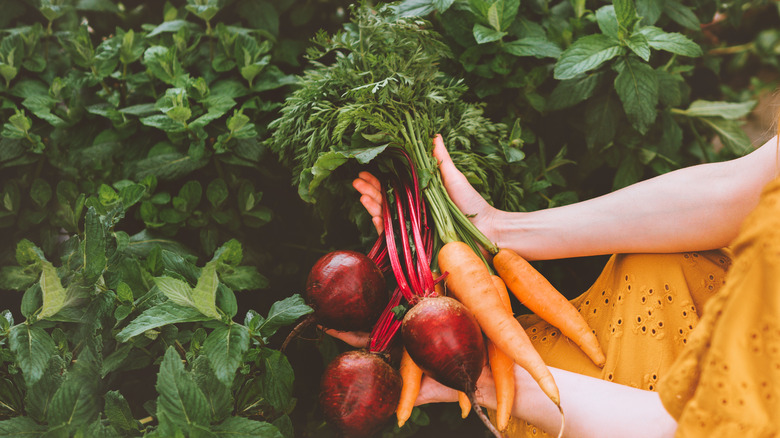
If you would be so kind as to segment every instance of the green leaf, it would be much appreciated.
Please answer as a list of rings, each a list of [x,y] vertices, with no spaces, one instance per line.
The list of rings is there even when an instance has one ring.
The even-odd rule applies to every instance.
[[[668,33],[659,28],[651,26],[647,26],[640,29],[639,33],[645,36],[650,47],[657,50],[662,50],[684,56],[693,57],[699,57],[703,55],[701,47],[693,41],[689,39],[685,36],[679,33]]]
[[[193,292],[191,287],[185,282],[176,278],[165,276],[163,277],[154,277],[154,282],[159,289],[169,300],[178,305],[188,307],[196,308],[193,298]]]
[[[27,416],[20,416],[5,420],[0,422],[0,437],[31,437],[29,438],[41,437],[47,429],[46,426],[36,423],[34,420]]]
[[[598,9],[595,14],[596,20],[600,30],[603,34],[616,39],[619,38],[619,24],[614,5],[605,5]]]
[[[637,0],[636,3],[637,11],[640,17],[642,17],[642,23],[645,25],[653,25],[660,17],[663,11],[663,4],[666,3],[662,0]]]
[[[667,16],[673,21],[691,30],[700,31],[700,23],[696,15],[691,8],[687,7],[677,0],[665,0],[663,6],[663,10],[666,16]]]
[[[208,262],[202,270],[195,287],[192,291],[192,301],[194,305],[199,311],[205,315],[215,319],[221,319],[221,316],[216,307],[216,294],[219,281],[216,271],[216,262]]]
[[[156,388],[158,393],[157,404],[157,415],[160,420],[161,424],[167,421],[173,423],[186,433],[192,430],[197,430],[201,427],[207,427],[211,418],[208,403],[203,393],[198,387],[190,374],[186,372],[179,356],[173,346],[167,349],[162,361],[157,378]]]
[[[183,20],[176,20],[166,21],[156,27],[147,34],[147,38],[150,38],[159,35],[163,33],[175,33],[185,27],[191,30],[197,30],[198,26],[194,23],[181,19]]]
[[[104,409],[105,415],[110,424],[117,430],[125,432],[132,432],[140,430],[140,423],[134,419],[132,412],[128,403],[119,391],[113,390],[106,392],[104,397],[105,403]]]
[[[422,17],[426,16],[437,9],[434,0],[405,0],[396,6],[396,13],[401,17]]]
[[[715,131],[725,146],[733,153],[737,155],[744,155],[752,150],[752,144],[750,139],[736,120],[731,120],[714,117],[700,117],[696,120],[699,120],[707,125]]]
[[[626,40],[626,43],[629,48],[634,53],[646,62],[649,61],[650,55],[650,46],[645,36],[640,33],[636,33]]]
[[[642,134],[646,133],[654,121],[657,115],[656,105],[658,101],[658,86],[657,77],[652,67],[634,58],[629,57],[626,62],[617,63],[618,75],[615,80],[615,89],[622,103],[625,111],[633,127]]]
[[[115,336],[121,342],[126,342],[131,338],[152,329],[171,324],[190,322],[196,322],[205,321],[211,319],[201,314],[197,309],[190,307],[184,307],[176,304],[170,301],[166,301],[148,309],[132,321]]]
[[[36,326],[25,324],[20,324],[11,328],[8,335],[9,348],[16,355],[16,362],[22,372],[25,382],[29,386],[40,380],[44,373],[51,357],[57,354],[57,349],[50,335],[42,329]]]
[[[169,133],[175,133],[187,130],[187,124],[181,122],[173,119],[165,115],[161,115],[157,114],[139,119],[142,124],[162,130]]]
[[[222,383],[215,375],[208,358],[202,355],[196,358],[192,364],[192,372],[194,380],[207,399],[211,416],[210,423],[216,423],[222,421],[231,415],[234,408],[234,401],[230,387]],[[204,333],[204,337],[206,332],[201,329],[199,333]]]
[[[90,282],[94,282],[102,275],[107,263],[106,252],[106,230],[95,208],[89,207],[85,220],[85,229],[84,270],[85,278]],[[44,288],[44,304],[45,302],[46,292]]]
[[[311,168],[304,171],[306,177],[302,176],[299,185],[298,192],[302,199],[308,202],[314,202],[312,195],[318,187],[333,171],[352,158],[356,159],[361,164],[367,164],[385,150],[387,145],[375,147],[342,151],[331,151],[320,155],[317,160]]]
[[[285,438],[275,426],[269,423],[249,419],[245,417],[234,416],[228,418],[219,424],[212,427],[211,431],[218,437],[235,438],[253,438],[257,437],[270,438]]]
[[[49,261],[42,261],[42,271],[39,283],[42,291],[43,302],[41,311],[38,315],[38,319],[42,319],[53,316],[64,307],[67,295],[66,291],[63,287],[56,269]]]
[[[35,203],[40,207],[45,207],[51,198],[53,193],[52,189],[49,183],[44,180],[40,178],[36,178],[33,182],[30,191],[30,196]]]
[[[238,324],[232,324],[227,326],[221,326],[213,330],[208,336],[204,342],[201,352],[209,359],[212,369],[219,381],[228,386],[232,385],[237,369],[241,365],[243,356],[249,347],[250,335],[248,330],[245,326]]]
[[[617,128],[622,119],[624,124],[625,122],[621,117],[622,111],[620,103],[615,97],[613,93],[606,93],[596,97],[587,103],[585,114],[585,119],[587,128],[586,133],[586,142],[591,149],[609,144],[613,139],[617,131]]]
[[[268,338],[274,334],[279,328],[293,323],[300,317],[313,312],[312,308],[308,306],[299,294],[295,294],[280,301],[275,302],[270,309],[267,318],[259,325],[257,330],[264,338]]]
[[[294,373],[292,368],[286,357],[279,351],[264,347],[260,350],[260,356],[265,366],[265,371],[261,378],[266,399],[276,409],[283,412],[288,412],[292,404],[292,393],[294,381]]]
[[[695,100],[686,110],[678,111],[678,113],[691,117],[720,117],[733,120],[747,116],[755,107],[757,103],[756,101],[734,102],[715,101]]]
[[[3,266],[0,270],[0,289],[22,291],[26,289],[38,279],[38,273],[29,272],[22,267],[14,266]]]
[[[163,46],[151,46],[144,52],[143,63],[156,78],[170,85],[176,86],[181,85],[182,80],[186,78],[186,74],[183,70],[181,65],[177,57],[174,49],[169,49]]]
[[[226,182],[222,178],[218,178],[211,181],[207,187],[206,194],[209,201],[214,208],[219,208],[227,198],[229,194]]]
[[[639,20],[634,2],[634,0],[613,0],[613,4],[615,9],[615,12],[619,25],[624,29],[630,33],[633,29],[634,24]]]
[[[474,26],[473,31],[473,35],[475,39],[478,44],[484,44],[500,40],[504,36],[508,34],[506,32],[498,31],[487,27],[477,23]]]
[[[624,50],[616,39],[600,34],[593,34],[578,39],[567,49],[563,53],[557,62],[554,68],[554,77],[559,80],[572,79],[580,74],[596,68],[605,62],[623,53]]]
[[[221,281],[234,290],[238,291],[264,289],[268,287],[269,281],[266,277],[258,272],[256,266],[239,266],[224,272],[220,272],[219,276]]]
[[[559,82],[550,95],[547,101],[545,111],[552,111],[570,107],[590,98],[593,94],[603,77],[603,74],[591,74]]]
[[[545,38],[535,37],[526,37],[514,41],[502,43],[502,49],[506,52],[519,57],[528,56],[532,56],[536,58],[558,58],[562,52],[560,48],[554,43]]]
[[[24,403],[25,410],[30,416],[38,421],[42,422],[46,421],[52,398],[63,382],[65,373],[65,362],[61,357],[54,355],[48,362],[47,367],[40,380],[28,387]]]
[[[628,155],[623,160],[618,167],[613,183],[613,190],[628,186],[640,180],[643,168],[641,163],[634,154],[629,151]]]

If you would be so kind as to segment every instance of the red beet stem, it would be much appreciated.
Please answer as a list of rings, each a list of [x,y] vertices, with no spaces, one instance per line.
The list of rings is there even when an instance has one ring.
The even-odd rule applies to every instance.
[[[368,351],[378,353],[388,353],[391,342],[400,329],[402,322],[395,315],[393,309],[399,305],[403,296],[397,287],[394,294],[371,332]]]

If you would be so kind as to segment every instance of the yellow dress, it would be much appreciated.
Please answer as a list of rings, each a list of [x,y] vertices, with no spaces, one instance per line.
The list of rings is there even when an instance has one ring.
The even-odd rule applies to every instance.
[[[523,315],[518,317],[547,365],[639,388],[658,391],[664,406],[678,421],[677,437],[770,437],[780,433],[780,178],[764,187],[759,206],[746,219],[738,237],[728,249],[674,254],[645,254],[613,255],[591,288],[571,302],[579,309],[593,329],[607,357],[606,365],[599,369],[569,340],[556,329],[534,315]],[[536,427],[518,419],[512,419],[506,437],[548,436]]]

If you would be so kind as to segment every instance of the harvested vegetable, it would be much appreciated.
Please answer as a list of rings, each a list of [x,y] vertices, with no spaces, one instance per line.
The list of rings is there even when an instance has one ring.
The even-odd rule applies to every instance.
[[[410,417],[419,393],[423,371],[411,358],[404,347],[400,363],[399,370],[402,380],[402,390],[396,412],[399,428],[403,426]]]
[[[489,363],[493,377],[495,387],[497,404],[496,411],[496,427],[501,431],[505,431],[508,426],[514,402],[515,392],[514,361],[491,341],[488,340],[487,346]],[[491,277],[499,297],[507,313],[512,316],[511,302],[505,285],[503,281],[500,277],[493,275]]]
[[[315,322],[326,327],[342,331],[367,331],[375,324],[389,300],[386,283],[382,272],[375,261],[369,256],[350,250],[338,250],[326,254],[315,262],[308,275],[304,297],[314,312],[302,320],[290,333],[281,347],[281,351],[285,351],[287,344],[304,329]]]
[[[329,211],[343,214],[345,200],[354,199],[348,179],[369,165],[389,182],[383,192],[383,226],[388,256],[399,291],[412,308],[435,299],[434,284],[442,278],[434,278],[430,270],[437,256],[444,276],[449,275],[453,290],[470,281],[476,281],[481,289],[455,296],[474,314],[488,337],[530,371],[550,398],[560,407],[558,391],[550,374],[519,323],[506,312],[495,293],[488,265],[478,247],[494,254],[499,251],[453,203],[443,185],[436,160],[432,157],[432,138],[437,132],[447,136],[453,158],[489,202],[517,198],[516,186],[502,181],[503,170],[519,152],[507,138],[505,125],[493,123],[482,115],[482,107],[465,99],[466,89],[460,81],[447,77],[438,67],[452,54],[424,19],[396,17],[391,4],[372,9],[364,3],[352,9],[353,20],[334,36],[321,32],[313,41],[319,48],[308,51],[313,66],[301,76],[297,89],[285,102],[280,117],[271,124],[273,135],[268,143],[284,163],[294,168],[294,182],[302,199],[313,203],[324,217]],[[442,265],[438,248],[457,243],[472,253],[467,264],[452,259]],[[463,392],[471,390],[480,374],[460,380]],[[479,272],[480,281],[469,278],[471,272]],[[406,345],[410,355],[425,370],[423,365]],[[425,341],[434,344],[439,333]],[[435,374],[444,378],[449,374],[441,371]],[[427,224],[429,215],[433,226]]]
[[[561,294],[532,266],[524,259],[512,250],[502,249],[493,257],[493,263],[499,275],[507,286],[520,301],[524,305],[540,317],[552,325],[560,329],[562,333],[578,345],[598,367],[602,367],[606,359],[595,335],[579,311]]]
[[[445,245],[438,254],[438,261],[441,271],[450,273],[445,283],[448,290],[473,313],[486,335],[503,351],[510,355],[514,361],[527,370],[551,400],[560,406],[560,396],[551,373],[531,343],[523,328],[516,319],[508,315],[497,293],[490,273],[480,258],[469,246],[462,242],[453,241]]]
[[[327,421],[338,429],[346,438],[357,438],[371,436],[391,417],[396,408],[401,391],[401,376],[380,355],[362,350],[354,350],[340,354],[327,366],[323,374],[319,401]]]

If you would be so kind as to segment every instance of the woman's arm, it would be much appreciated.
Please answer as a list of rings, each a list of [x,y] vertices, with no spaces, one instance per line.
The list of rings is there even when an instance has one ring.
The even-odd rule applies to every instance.
[[[560,391],[562,407],[565,417],[564,436],[584,438],[593,437],[603,438],[614,437],[673,437],[677,424],[664,408],[657,393],[639,389],[550,367]],[[512,414],[533,424],[556,437],[561,427],[561,416],[557,408],[541,390],[526,371],[515,364],[516,395]],[[492,409],[496,407],[494,387],[490,373],[486,371],[479,380],[477,397],[481,405]],[[423,397],[430,390],[424,387],[420,390]],[[425,382],[432,386],[436,382]]]
[[[704,164],[676,170],[593,199],[565,206],[526,213],[506,212],[495,209],[482,200],[452,163],[441,138],[436,136],[434,153],[441,163],[440,167],[445,185],[456,204],[464,213],[472,215],[478,228],[501,247],[511,248],[528,259],[551,259],[627,252],[673,252],[719,248],[728,245],[736,235],[743,220],[757,204],[761,189],[778,174],[776,137],[745,157],[724,162]]]

